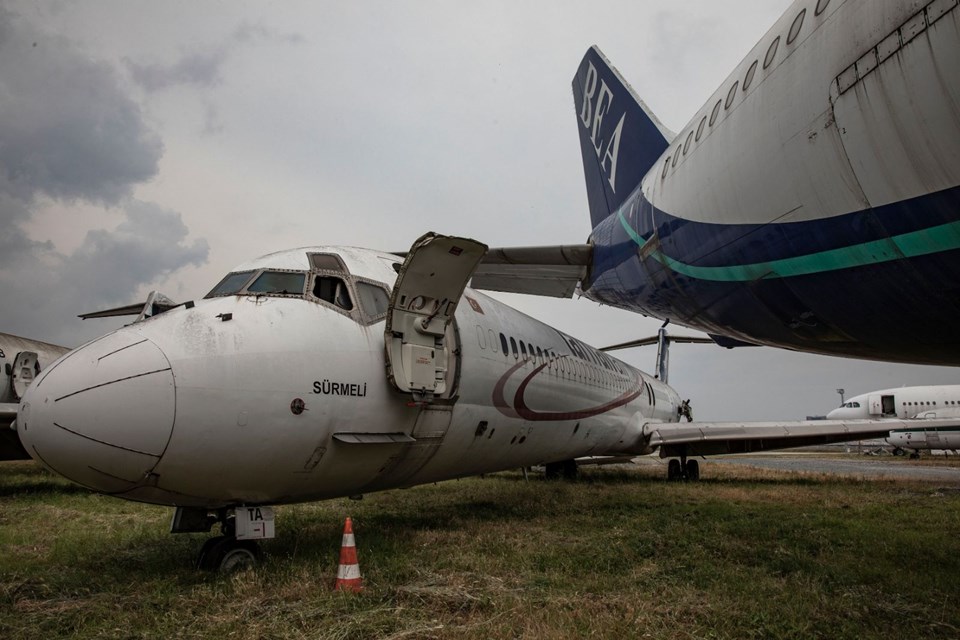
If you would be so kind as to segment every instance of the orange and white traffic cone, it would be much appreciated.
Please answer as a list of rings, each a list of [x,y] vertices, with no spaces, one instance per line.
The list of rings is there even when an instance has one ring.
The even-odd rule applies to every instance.
[[[363,591],[362,580],[359,567],[351,518],[347,516],[344,528],[337,578],[333,590],[356,592]]]

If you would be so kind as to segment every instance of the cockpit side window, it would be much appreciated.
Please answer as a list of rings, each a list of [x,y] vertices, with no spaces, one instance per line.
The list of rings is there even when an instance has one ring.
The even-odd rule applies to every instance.
[[[299,295],[303,294],[305,279],[305,273],[272,271],[264,271],[247,289],[248,293]]]
[[[317,298],[347,311],[353,310],[353,305],[349,291],[343,279],[337,277],[324,275],[317,275],[314,280],[313,295]]]
[[[205,297],[209,298],[219,296],[233,295],[241,291],[245,285],[251,278],[253,271],[243,271],[229,274],[221,280],[215,288],[208,293]]]
[[[389,296],[385,290],[379,286],[365,282],[357,281],[356,286],[358,301],[361,308],[366,315],[371,318],[377,317],[386,313],[389,305]]]

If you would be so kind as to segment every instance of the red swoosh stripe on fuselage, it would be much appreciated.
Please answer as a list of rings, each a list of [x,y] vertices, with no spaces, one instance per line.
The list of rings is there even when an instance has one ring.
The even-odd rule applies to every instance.
[[[538,412],[529,408],[525,402],[524,395],[527,387],[533,378],[549,364],[549,362],[538,366],[522,381],[517,390],[514,397],[513,408],[508,404],[504,395],[504,391],[507,381],[515,372],[526,364],[527,358],[512,366],[497,382],[492,395],[492,401],[495,407],[503,414],[509,417],[517,417],[532,421],[559,421],[583,419],[599,415],[629,403],[643,393],[643,388],[639,377],[635,378],[636,388],[627,391],[618,397],[603,405],[575,411],[562,411]]]

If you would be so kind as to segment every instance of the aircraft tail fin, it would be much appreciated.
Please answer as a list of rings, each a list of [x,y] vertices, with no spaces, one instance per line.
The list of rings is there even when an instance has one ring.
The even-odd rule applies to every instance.
[[[593,46],[586,53],[572,82],[591,219],[593,228],[618,209],[669,145],[674,136],[652,113],[597,47]]]

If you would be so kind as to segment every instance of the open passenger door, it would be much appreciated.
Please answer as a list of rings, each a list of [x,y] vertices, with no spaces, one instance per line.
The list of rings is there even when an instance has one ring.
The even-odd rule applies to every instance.
[[[442,397],[452,392],[448,370],[457,366],[458,353],[453,331],[449,331],[456,309],[467,283],[487,250],[487,246],[474,240],[427,233],[414,243],[401,267],[390,298],[385,329],[386,366],[388,379],[399,391],[411,393],[416,402],[430,402],[436,397]]]
[[[30,351],[23,351],[18,353],[12,365],[12,369],[10,373],[12,389],[17,399],[21,399],[32,382],[40,370],[37,353]]]

